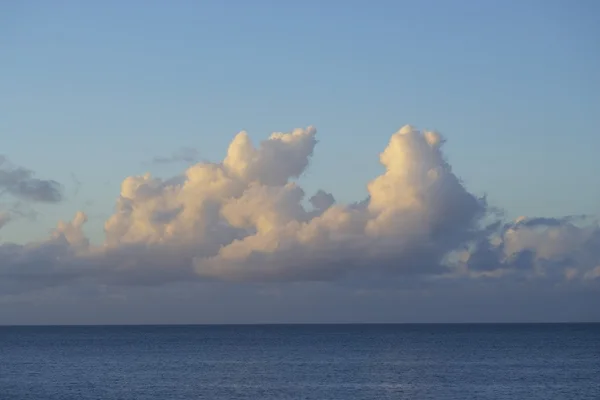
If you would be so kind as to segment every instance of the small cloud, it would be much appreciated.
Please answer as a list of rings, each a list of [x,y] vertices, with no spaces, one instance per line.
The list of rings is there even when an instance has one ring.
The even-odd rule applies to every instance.
[[[183,147],[169,156],[157,156],[152,159],[151,164],[164,164],[181,163],[185,163],[189,164],[197,161],[199,157],[199,153],[196,149],[188,147]]]
[[[53,180],[43,180],[34,177],[34,172],[28,169],[21,167],[16,167],[10,164],[5,156],[0,156],[0,194],[8,194],[25,201],[48,203],[56,203],[63,200],[63,189],[61,184]]]

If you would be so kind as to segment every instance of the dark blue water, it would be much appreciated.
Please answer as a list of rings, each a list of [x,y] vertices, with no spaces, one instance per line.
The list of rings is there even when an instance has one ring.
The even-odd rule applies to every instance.
[[[353,400],[358,399],[541,399],[600,400],[600,325],[576,324],[572,325],[342,325],[135,327],[0,327],[0,400],[173,399],[250,399],[254,400],[323,399]]]

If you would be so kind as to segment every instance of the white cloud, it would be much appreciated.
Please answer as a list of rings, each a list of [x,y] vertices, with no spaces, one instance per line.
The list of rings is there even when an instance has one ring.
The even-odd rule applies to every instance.
[[[405,277],[406,282],[428,280],[533,279],[572,282],[594,282],[600,260],[600,228],[584,219],[521,218],[515,222],[489,221],[495,215],[484,199],[469,193],[453,172],[442,152],[444,141],[439,134],[405,126],[393,135],[379,158],[385,172],[368,183],[368,198],[351,205],[338,204],[332,194],[320,190],[308,199],[312,207],[302,205],[306,195],[295,181],[306,169],[316,144],[316,130],[312,127],[285,133],[275,133],[255,148],[246,132],[239,133],[233,140],[223,161],[219,163],[198,163],[189,167],[180,175],[166,181],[147,175],[127,177],[122,183],[114,214],[105,223],[105,243],[100,246],[92,246],[81,230],[87,217],[78,212],[71,222],[60,222],[47,241],[24,245],[0,244],[0,275],[5,283],[1,290],[50,286],[74,281],[110,285],[159,285],[166,282],[205,280],[270,281],[305,281],[358,280],[369,286],[375,280],[398,283],[397,277]]]

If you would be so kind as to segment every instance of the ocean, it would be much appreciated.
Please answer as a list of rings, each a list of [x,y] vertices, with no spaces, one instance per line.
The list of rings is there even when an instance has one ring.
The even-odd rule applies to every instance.
[[[425,324],[421,325],[283,325],[44,327],[0,327],[0,400],[120,400],[147,399],[168,400],[191,399],[265,400],[308,399],[354,400],[363,399],[416,399],[600,400],[600,324]]]

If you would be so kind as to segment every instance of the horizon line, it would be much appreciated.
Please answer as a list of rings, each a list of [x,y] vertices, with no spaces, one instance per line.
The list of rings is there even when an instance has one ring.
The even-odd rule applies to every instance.
[[[92,323],[88,324],[4,324],[0,323],[0,328],[37,327],[41,328],[48,327],[149,327],[223,327],[228,326],[233,327],[286,326],[366,326],[417,325],[591,325],[600,324],[600,321],[546,321],[542,322],[309,322],[265,323],[257,322],[259,323],[172,323],[164,324],[160,323],[102,324],[96,324]]]

